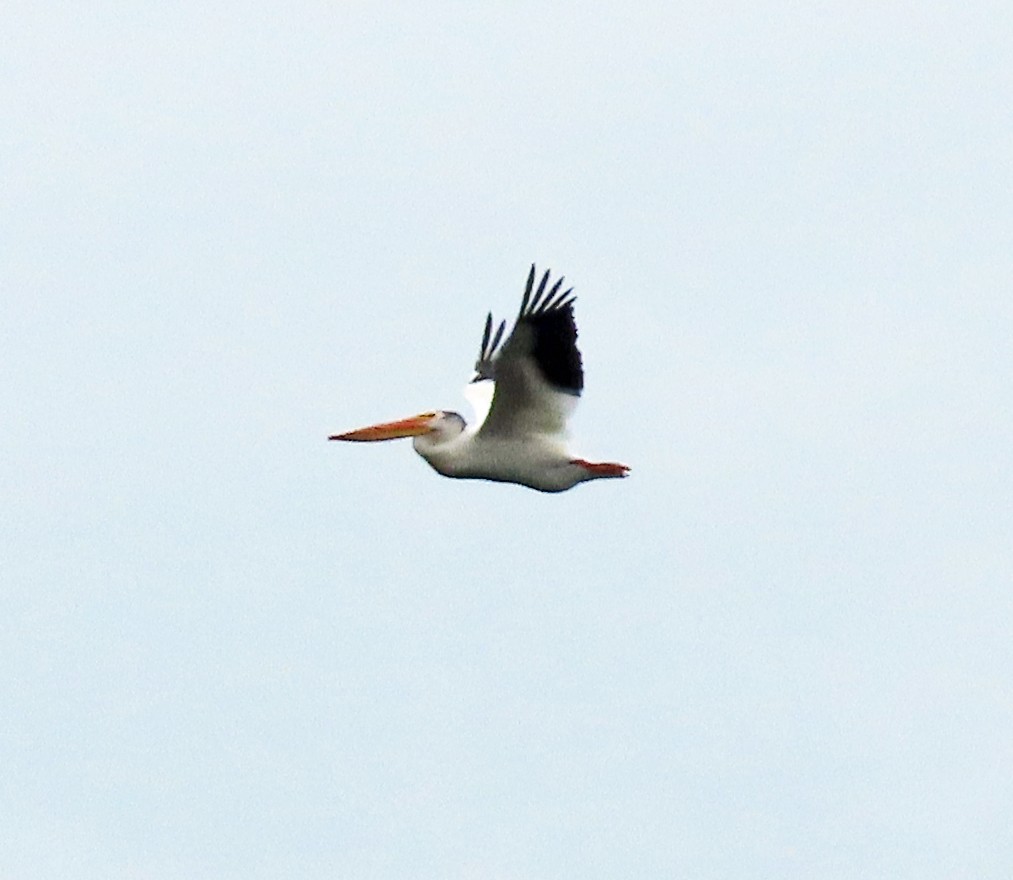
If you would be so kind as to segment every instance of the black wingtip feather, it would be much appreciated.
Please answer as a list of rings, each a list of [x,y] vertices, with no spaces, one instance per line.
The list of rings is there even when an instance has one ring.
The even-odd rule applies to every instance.
[[[486,320],[480,352],[480,358],[484,356],[488,349],[488,344],[490,339],[492,326],[492,313],[489,312]]]
[[[532,264],[527,280],[517,321],[532,332],[531,355],[546,381],[563,392],[579,396],[584,383],[581,355],[576,345],[577,333],[573,310],[574,297],[572,287],[560,293],[564,280],[562,275],[546,293],[551,271],[545,271],[535,292],[536,265]],[[493,317],[489,312],[485,325],[475,381],[494,378],[490,365],[495,358],[506,329],[506,321],[502,321],[493,333]]]
[[[497,330],[490,350],[490,354],[498,348],[504,334],[506,327],[506,320],[500,322],[500,324]]]
[[[523,323],[534,332],[532,355],[546,381],[561,390],[578,396],[583,388],[583,373],[581,355],[576,345],[577,333],[573,309],[572,287],[559,294],[565,277],[561,277],[545,296],[546,288],[551,272],[546,271],[533,298],[529,295],[534,282],[535,270],[533,265],[518,321]]]
[[[564,307],[541,313],[525,319],[535,332],[532,354],[546,380],[556,388],[579,396],[584,386],[581,354],[576,345],[577,332],[571,303]]]
[[[542,302],[548,280],[550,275],[550,271],[546,271],[541,280],[537,291],[531,304],[529,311],[531,313],[536,313],[540,311],[540,305]]]
[[[518,321],[523,316],[527,309],[529,301],[531,296],[534,280],[536,268],[534,263],[533,263],[530,270],[521,304],[520,310],[518,314]]]

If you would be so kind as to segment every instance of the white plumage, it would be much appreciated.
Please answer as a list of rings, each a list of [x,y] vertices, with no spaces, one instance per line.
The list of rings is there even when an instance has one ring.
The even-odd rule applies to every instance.
[[[591,479],[626,477],[630,468],[614,462],[594,463],[572,456],[565,446],[566,425],[583,389],[583,368],[576,342],[572,289],[561,292],[562,277],[547,291],[550,272],[546,272],[534,291],[535,268],[532,264],[519,314],[508,340],[500,347],[506,325],[503,321],[493,334],[492,314],[488,315],[474,379],[466,392],[478,415],[475,428],[467,425],[459,413],[436,411],[335,435],[328,439],[350,441],[377,441],[412,436],[415,450],[439,473],[451,477],[516,483],[547,492],[559,492]]]

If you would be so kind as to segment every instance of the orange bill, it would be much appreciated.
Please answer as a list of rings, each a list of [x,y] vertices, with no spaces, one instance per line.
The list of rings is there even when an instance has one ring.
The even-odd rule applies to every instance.
[[[429,412],[404,419],[375,425],[335,435],[329,436],[328,440],[337,440],[363,442],[382,441],[421,435],[427,433],[431,430],[431,423],[435,413]]]

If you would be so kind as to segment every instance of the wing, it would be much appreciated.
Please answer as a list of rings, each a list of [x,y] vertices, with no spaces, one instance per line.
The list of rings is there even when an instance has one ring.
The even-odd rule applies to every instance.
[[[490,409],[494,392],[494,383],[490,381],[480,381],[476,379],[465,386],[463,391],[474,412],[473,426],[480,427],[484,422]]]
[[[550,272],[544,274],[534,294],[535,266],[532,264],[520,310],[511,335],[497,353],[505,328],[505,321],[500,324],[494,336],[491,313],[487,319],[474,381],[494,380],[495,389],[490,410],[478,433],[487,436],[522,436],[532,434],[562,434],[583,388],[583,373],[581,356],[576,344],[577,332],[574,318],[572,288],[561,292],[562,277],[547,291]]]

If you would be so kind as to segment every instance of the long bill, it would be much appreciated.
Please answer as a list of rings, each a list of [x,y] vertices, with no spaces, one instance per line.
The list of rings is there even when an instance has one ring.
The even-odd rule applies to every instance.
[[[412,417],[362,428],[329,437],[328,440],[335,440],[365,442],[383,441],[421,435],[430,432],[434,413],[426,413]]]

